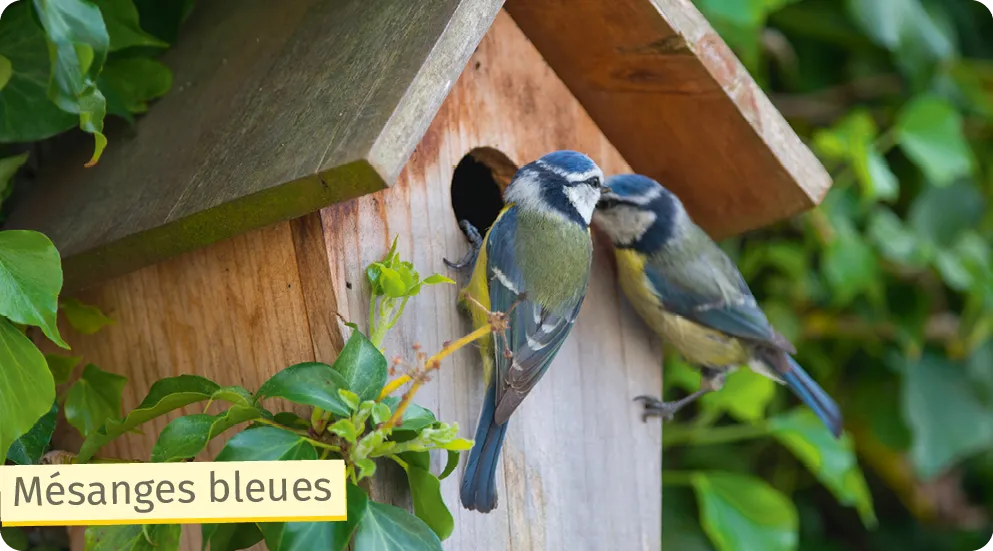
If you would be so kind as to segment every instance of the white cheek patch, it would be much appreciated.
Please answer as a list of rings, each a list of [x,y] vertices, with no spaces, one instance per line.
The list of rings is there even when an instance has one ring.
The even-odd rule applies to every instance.
[[[590,223],[595,207],[600,197],[600,191],[588,185],[578,185],[565,188],[565,193],[569,201],[581,216],[586,223]]]
[[[597,213],[598,224],[609,234],[615,243],[623,245],[629,245],[640,239],[656,220],[657,216],[653,211],[643,210],[633,206],[620,205]]]

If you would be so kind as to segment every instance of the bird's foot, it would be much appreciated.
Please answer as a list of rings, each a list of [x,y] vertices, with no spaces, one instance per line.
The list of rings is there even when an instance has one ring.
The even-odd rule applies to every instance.
[[[446,265],[451,268],[460,271],[465,269],[474,265],[477,257],[482,246],[482,238],[479,231],[467,220],[461,220],[459,224],[470,244],[470,250],[463,258],[456,262],[452,262],[445,258],[443,260]]]
[[[711,391],[707,390],[700,390],[688,396],[674,402],[665,402],[658,398],[650,396],[644,395],[636,397],[634,401],[641,401],[644,405],[644,411],[642,417],[644,423],[651,417],[659,417],[665,421],[671,421],[674,417],[676,413],[699,398]]]

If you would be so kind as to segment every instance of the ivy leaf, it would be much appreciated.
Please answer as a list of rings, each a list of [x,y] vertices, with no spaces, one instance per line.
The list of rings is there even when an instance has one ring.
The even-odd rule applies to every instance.
[[[441,540],[422,520],[399,508],[386,504],[370,501],[365,516],[359,524],[354,543],[356,549],[367,551],[442,551]]]
[[[718,472],[694,473],[691,480],[699,502],[701,522],[706,533],[718,551],[795,551],[798,545],[798,516],[794,504],[784,495],[760,479],[747,476]]]
[[[132,114],[145,113],[148,108],[148,102],[166,94],[172,86],[173,80],[172,72],[162,62],[146,57],[114,58],[107,62],[99,79],[100,88],[106,93],[108,102],[108,112],[130,120]]]
[[[786,414],[769,419],[769,426],[774,436],[786,447],[832,492],[841,504],[855,507],[867,528],[874,528],[877,524],[871,495],[864,477],[859,467],[850,437],[846,434],[839,440],[835,439],[810,409],[800,408]]]
[[[69,348],[59,334],[57,326],[57,314],[58,296],[63,282],[60,256],[52,242],[42,233],[24,230],[0,231],[0,314],[15,323],[40,327],[47,337],[62,348]]]
[[[898,117],[896,129],[899,144],[909,158],[919,166],[930,182],[940,187],[950,185],[957,179],[969,175],[974,165],[973,154],[964,134],[962,117],[951,104],[935,96],[926,95],[916,98],[903,107]]]
[[[352,333],[333,365],[334,370],[340,374],[345,383],[343,387],[358,395],[360,401],[376,400],[385,385],[388,375],[387,360],[376,346],[364,335],[356,329]],[[344,415],[350,415],[347,411]]]
[[[407,474],[415,515],[427,524],[442,541],[448,538],[454,530],[454,520],[442,497],[439,478],[420,466],[408,463],[405,469]]]
[[[193,403],[213,398],[223,389],[218,384],[199,376],[189,375],[182,375],[175,377],[162,379],[154,383],[141,403],[122,420],[110,420],[101,428],[86,438],[77,457],[77,463],[85,463],[104,445],[123,434],[154,418]]]
[[[919,360],[908,365],[903,380],[902,402],[904,416],[914,436],[910,456],[919,476],[927,480],[932,479],[958,460],[990,448],[993,441],[993,411],[980,401],[964,367],[934,354],[926,353]]]
[[[263,535],[256,523],[243,523],[203,524],[201,528],[202,536],[202,544],[201,551],[207,551],[209,545],[210,551],[236,551],[248,548],[263,540]]]
[[[81,361],[82,357],[74,357],[55,354],[46,354],[44,357],[56,385],[63,384],[67,382],[71,375],[72,371],[77,364]]]
[[[120,416],[122,392],[127,381],[126,377],[104,371],[92,364],[88,364],[84,369],[80,379],[74,383],[68,392],[65,404],[65,414],[68,422],[84,436],[90,436],[109,419],[116,419]]]
[[[863,241],[860,235],[849,231],[837,232],[835,237],[828,245],[822,256],[822,268],[824,276],[833,291],[835,303],[842,306],[849,304],[856,296],[874,286],[879,280],[879,270],[877,258],[870,247]]]
[[[402,430],[405,431],[419,431],[437,422],[435,415],[430,410],[411,402],[403,414],[400,425],[394,428],[394,431]],[[385,404],[389,407],[391,412],[394,412],[402,399],[398,397],[391,396],[384,399],[381,403]]]
[[[0,206],[12,191],[10,183],[14,175],[21,166],[27,161],[29,154],[26,152],[22,154],[0,158]],[[4,85],[9,79],[9,73],[5,81],[3,70],[4,71],[3,61],[7,62],[9,72],[9,60],[0,54],[0,91],[2,91]]]
[[[982,218],[986,204],[984,196],[972,182],[963,181],[944,188],[926,187],[915,199],[908,213],[908,224],[921,236],[937,246],[950,246],[962,232],[978,224]],[[956,213],[950,217],[948,213]]]
[[[39,419],[48,412],[55,399],[55,390],[52,376],[46,366],[44,357],[30,340],[5,319],[0,318],[0,399],[0,465],[2,465],[8,449],[16,439],[29,432]]]
[[[816,131],[814,135],[815,147],[828,158],[849,162],[866,196],[873,199],[888,200],[895,200],[899,192],[899,183],[882,154],[878,151],[875,141],[879,130],[869,111],[862,109],[856,109],[830,129]]]
[[[439,274],[433,274],[422,281],[423,284],[429,285],[433,285],[437,284],[444,283],[454,284],[455,282],[451,279],[447,277],[443,276]]]
[[[166,48],[169,44],[152,36],[143,30],[139,24],[139,13],[132,0],[93,0],[102,13],[109,40],[109,51],[116,51],[135,46],[158,47]]]
[[[288,367],[278,372],[261,386],[257,394],[260,400],[271,397],[281,397],[295,403],[322,408],[342,417],[351,416],[351,410],[338,393],[339,389],[348,389],[347,383],[340,373],[327,364],[315,362],[305,362]]]
[[[77,119],[72,115],[63,111],[48,99],[47,88],[51,66],[44,32],[33,17],[31,4],[27,2],[14,2],[2,10],[0,17],[0,55],[10,62],[12,71],[6,84],[0,91],[0,143],[30,142],[45,139],[71,128]]]
[[[454,472],[458,465],[460,457],[459,451],[447,450],[447,461],[444,469],[437,479],[443,480],[449,476],[450,474]]]
[[[96,85],[96,79],[102,68],[109,49],[109,38],[100,9],[84,0],[34,0],[35,9],[46,35],[52,71],[48,89],[48,96],[61,110],[79,115],[79,128],[95,136],[95,151],[87,166],[91,166],[99,160],[107,141],[102,132],[106,106],[105,98]]]
[[[879,44],[895,52],[907,53],[909,48],[916,46],[928,54],[928,58],[935,60],[946,59],[954,54],[954,45],[931,18],[919,0],[848,0],[849,11],[865,32]]]
[[[340,419],[330,426],[328,428],[329,431],[343,438],[348,442],[354,444],[358,437],[358,432],[354,424],[351,419],[347,418],[344,419]]]
[[[151,454],[151,462],[168,462],[179,461],[195,457],[205,449],[210,440],[238,424],[262,417],[259,408],[234,405],[224,412],[215,415],[205,414],[195,414],[179,417],[171,421],[160,434]]]
[[[224,448],[217,456],[216,461],[263,461],[286,460],[315,460],[319,457],[314,447],[305,439],[299,435],[280,428],[268,426],[256,427],[238,433],[229,440]]]
[[[37,464],[49,445],[56,425],[58,406],[54,401],[49,412],[42,416],[28,432],[16,440],[10,447],[6,458],[19,465],[32,465]]]
[[[269,551],[309,551],[313,549],[332,551],[345,551],[356,528],[365,515],[368,504],[368,497],[361,489],[350,483],[346,483],[347,520],[332,522],[307,522],[263,523],[259,524],[266,541],[266,545]]]
[[[181,537],[181,526],[176,524],[159,524],[155,525],[131,525],[89,526],[85,532],[85,546],[84,551],[178,551]]]
[[[775,395],[776,389],[776,383],[769,379],[755,373],[748,369],[740,369],[727,377],[724,387],[720,392],[711,393],[700,398],[705,408],[720,412],[727,412],[736,419],[747,422],[756,421],[764,418],[766,409]]]
[[[868,237],[886,259],[909,266],[922,267],[927,264],[929,254],[916,233],[904,225],[903,221],[888,208],[880,207],[875,210],[871,216],[867,232]]]
[[[83,334],[88,335],[94,334],[102,328],[113,323],[113,320],[101,312],[99,308],[91,305],[87,305],[74,298],[69,298],[61,301],[61,307],[67,319],[72,327],[77,331]]]

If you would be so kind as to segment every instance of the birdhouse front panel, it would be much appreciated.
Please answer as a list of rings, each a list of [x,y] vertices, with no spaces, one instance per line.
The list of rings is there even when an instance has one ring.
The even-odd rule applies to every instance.
[[[306,361],[332,362],[351,333],[346,323],[368,328],[370,289],[365,267],[383,257],[396,237],[397,251],[423,274],[438,273],[452,278],[456,284],[426,286],[409,301],[401,319],[383,341],[386,356],[414,360],[418,350],[432,353],[473,330],[469,318],[457,308],[458,292],[470,276],[447,267],[443,259],[459,259],[470,248],[457,222],[466,218],[484,230],[502,206],[501,192],[517,168],[553,150],[570,149],[586,153],[608,174],[629,171],[629,166],[513,21],[501,11],[466,66],[392,187],[330,206],[317,213],[250,232],[98,284],[79,295],[118,320],[96,336],[79,335],[66,328],[75,353],[130,378],[124,397],[125,411],[135,407],[156,379],[193,373],[253,390],[285,366]],[[618,289],[609,242],[593,231],[594,253],[588,291],[574,328],[545,375],[510,419],[497,474],[497,509],[485,515],[459,506],[459,480],[466,460],[440,487],[456,526],[443,547],[453,550],[659,549],[661,544],[661,427],[657,421],[645,423],[635,396],[661,392],[661,344],[635,315]],[[433,411],[440,420],[459,423],[459,436],[472,438],[482,405],[485,385],[478,349],[471,345],[447,357],[416,396],[417,403]],[[372,498],[409,508],[412,504],[400,467],[382,461],[370,488]],[[147,460],[168,417],[153,422],[142,434],[128,434],[104,449],[108,455]],[[200,549],[199,527],[185,527],[183,549]],[[215,457],[223,443],[223,437],[212,443],[199,459]],[[78,446],[65,430],[60,447]],[[441,456],[432,458],[434,473],[445,468]],[[79,530],[75,548],[83,549]]]

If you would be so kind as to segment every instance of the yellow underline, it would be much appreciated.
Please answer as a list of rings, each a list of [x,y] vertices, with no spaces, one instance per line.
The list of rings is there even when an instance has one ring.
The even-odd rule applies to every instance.
[[[337,516],[310,516],[288,517],[252,517],[230,518],[185,518],[163,519],[146,519],[138,518],[118,520],[86,520],[34,521],[0,521],[0,525],[7,527],[52,526],[97,526],[143,524],[195,524],[218,523],[265,522],[331,522],[348,520],[346,514]]]

